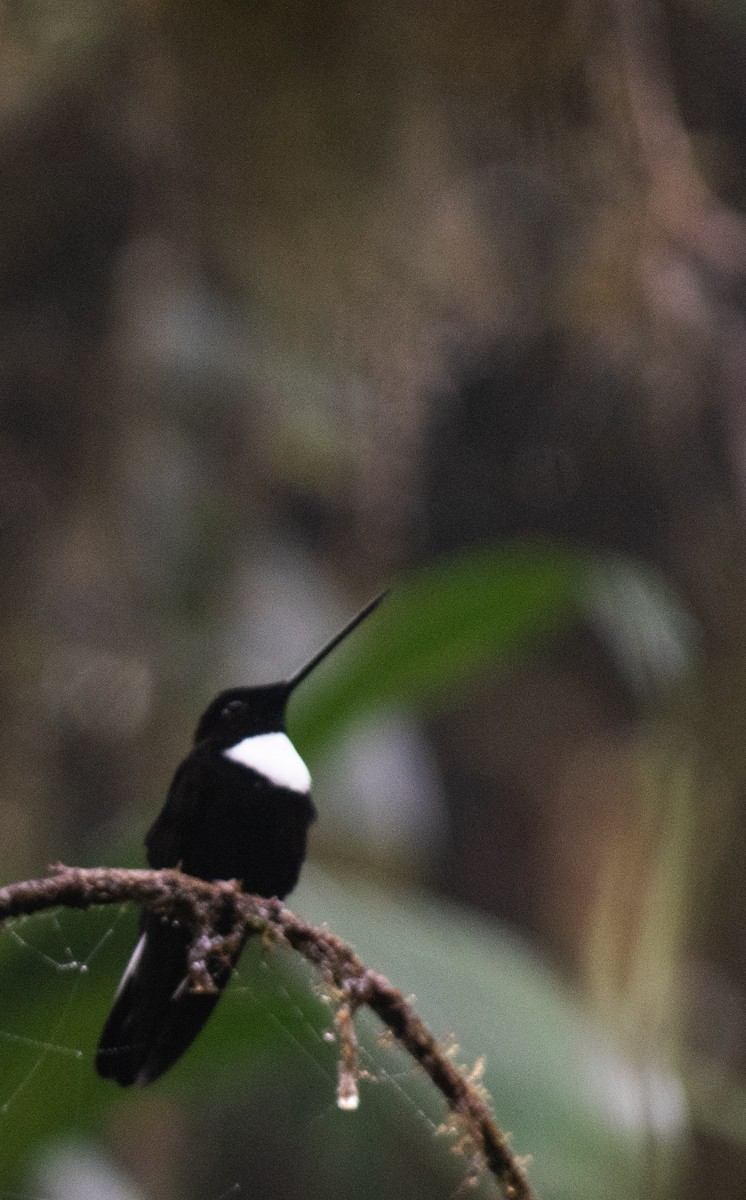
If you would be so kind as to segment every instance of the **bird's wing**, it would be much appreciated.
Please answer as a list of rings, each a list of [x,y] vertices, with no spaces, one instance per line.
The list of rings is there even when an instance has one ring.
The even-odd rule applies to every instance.
[[[145,843],[149,867],[156,869],[177,867],[183,858],[185,845],[189,837],[199,794],[201,772],[199,763],[191,754],[181,763],[174,776],[163,808],[146,834]]]

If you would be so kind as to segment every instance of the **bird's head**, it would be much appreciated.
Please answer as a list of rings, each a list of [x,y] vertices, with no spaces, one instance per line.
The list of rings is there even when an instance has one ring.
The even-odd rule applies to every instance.
[[[220,693],[204,712],[198,724],[195,736],[195,744],[209,737],[224,738],[231,742],[256,735],[284,731],[286,706],[291,693],[329,654],[342,641],[378,606],[387,593],[382,593],[369,603],[342,630],[290,679],[273,684],[231,689]]]
[[[200,718],[195,734],[195,744],[211,737],[234,741],[260,734],[284,731],[285,709],[291,691],[287,682],[261,686],[234,688],[220,693],[211,703]]]

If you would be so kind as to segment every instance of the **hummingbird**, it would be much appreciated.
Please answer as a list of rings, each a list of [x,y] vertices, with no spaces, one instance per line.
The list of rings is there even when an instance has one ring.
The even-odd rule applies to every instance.
[[[245,892],[283,899],[296,885],[305,856],[308,830],[316,815],[311,798],[311,774],[285,732],[286,706],[296,687],[375,609],[387,593],[380,594],[367,605],[291,679],[272,684],[224,690],[210,703],[197,724],[192,748],[177,768],[162,809],[145,837],[147,863],[152,869],[174,868],[207,881],[237,879]],[[144,911],[140,923],[140,936],[121,979],[96,1052],[95,1063],[98,1074],[123,1086],[149,1084],[165,1073],[191,1045],[212,1012],[228,982],[243,947],[243,941],[230,960],[212,971],[216,992],[198,993],[189,989],[188,954],[193,935],[190,929],[176,920]]]

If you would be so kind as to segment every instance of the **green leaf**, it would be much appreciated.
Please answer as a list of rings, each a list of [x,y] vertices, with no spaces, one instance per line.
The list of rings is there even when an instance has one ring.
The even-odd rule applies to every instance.
[[[511,1132],[511,1144],[518,1154],[531,1156],[530,1176],[544,1200],[595,1200],[601,1190],[608,1200],[633,1200],[652,1191],[646,1178],[654,1142],[658,1185],[666,1162],[675,1160],[684,1127],[670,1121],[670,1106],[665,1110],[666,1128],[655,1128],[656,1104],[669,1089],[671,1099],[681,1098],[680,1084],[670,1067],[650,1060],[635,1065],[609,1036],[593,1022],[562,982],[517,938],[472,910],[439,901],[428,895],[403,892],[393,898],[357,880],[338,881],[311,868],[299,890],[295,907],[313,923],[326,922],[341,938],[351,941],[364,963],[385,973],[404,994],[413,996],[416,1009],[437,1036],[456,1038],[458,1063],[472,1064],[483,1055],[486,1060],[485,1082],[500,1127]],[[417,1090],[417,1100],[436,1122],[442,1118],[442,1100],[429,1084]],[[386,1068],[386,1056],[376,1047],[375,1060]],[[371,1089],[362,1084],[361,1107]]]
[[[485,1081],[500,1125],[511,1132],[515,1151],[532,1156],[531,1175],[544,1200],[595,1200],[601,1179],[608,1200],[630,1200],[645,1192],[656,1096],[677,1082],[647,1061],[639,1071],[587,1016],[560,981],[517,940],[474,912],[406,891],[394,897],[358,881],[339,882],[310,868],[293,904],[299,912],[351,941],[367,965],[385,972],[405,995],[414,994],[417,1009],[436,1035],[459,1041],[457,1061],[469,1064],[486,1055]],[[42,916],[17,925],[27,945],[16,945],[6,931],[1,939],[2,1101],[11,1103],[1,1117],[0,1174],[7,1186],[16,1187],[37,1146],[52,1139],[103,1130],[115,1108],[137,1108],[151,1099],[151,1092],[122,1091],[95,1076],[92,1054],[117,981],[133,944],[135,912],[106,911],[60,913],[59,924]],[[247,946],[237,976],[194,1046],[153,1091],[152,1098],[168,1094],[190,1107],[202,1097],[257,1097],[251,1080],[283,1075],[303,1106],[300,1123],[334,1108],[336,1050],[322,1039],[332,1014],[319,1000],[317,974],[279,946],[266,950],[258,937]],[[359,1113],[342,1115],[326,1151],[333,1172],[352,1170],[356,1195],[370,1195],[356,1169],[359,1158],[390,1170],[397,1142],[391,1128],[407,1126],[429,1168],[456,1178],[442,1194],[449,1194],[465,1167],[451,1158],[449,1140],[432,1136],[445,1113],[443,1100],[407,1057],[377,1042],[381,1027],[374,1019],[362,1020],[367,1065],[379,1082],[363,1082]],[[98,948],[87,972],[55,972],[43,955],[65,961],[59,948],[67,942],[81,958]],[[355,1158],[344,1157],[351,1143],[359,1143]]]
[[[510,655],[526,644],[562,627],[578,610],[586,559],[547,545],[518,544],[472,551],[425,568],[398,582],[382,605],[349,642],[316,670],[299,692],[291,711],[291,731],[304,753],[313,757],[343,724],[365,712],[402,701],[433,707],[480,669]]]

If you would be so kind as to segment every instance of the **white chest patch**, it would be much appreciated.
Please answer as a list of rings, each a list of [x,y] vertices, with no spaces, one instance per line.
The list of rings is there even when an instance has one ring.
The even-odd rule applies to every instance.
[[[277,732],[247,737],[232,747],[224,751],[225,756],[233,761],[256,771],[274,784],[302,794],[307,794],[311,788],[311,777],[307,767],[290,740],[284,733]]]

